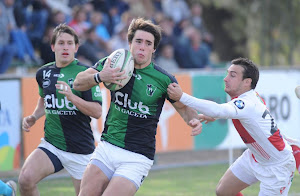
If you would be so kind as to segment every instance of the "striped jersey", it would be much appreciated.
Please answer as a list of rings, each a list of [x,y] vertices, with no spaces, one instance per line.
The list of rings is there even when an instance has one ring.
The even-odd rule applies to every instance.
[[[97,102],[102,105],[102,97],[100,87],[96,86],[87,91],[77,91],[73,89],[73,83],[78,73],[87,69],[89,67],[82,64],[75,59],[74,61],[64,68],[58,68],[54,62],[46,64],[39,69],[36,74],[36,78],[39,88],[39,94],[44,100],[45,113],[46,117],[44,129],[45,133],[45,140],[61,150],[74,153],[83,154],[89,154],[93,152],[95,147],[94,140],[90,124],[91,118],[80,111],[62,94],[58,93],[59,90],[56,89],[55,84],[59,81],[64,81],[71,87],[73,94],[87,101]]]
[[[231,119],[241,138],[252,153],[254,159],[258,162],[262,164],[278,163],[287,159],[290,155],[292,151],[291,147],[287,144],[286,140],[282,137],[274,119],[267,108],[264,101],[254,90],[246,92],[238,97],[233,99],[227,103],[222,104],[218,104],[214,102],[195,98],[184,93],[180,100],[183,104],[187,105],[208,116],[215,117],[213,118]]]
[[[124,149],[141,154],[152,160],[154,159],[155,149],[155,138],[157,126],[165,99],[168,99],[167,92],[168,85],[173,82],[177,82],[174,76],[170,75],[166,71],[152,63],[143,69],[134,69],[133,75],[128,83],[122,88],[116,91],[111,91],[111,102],[108,114],[107,115],[104,128],[101,139]],[[103,70],[103,65],[106,58],[103,58],[93,67],[99,71]]]

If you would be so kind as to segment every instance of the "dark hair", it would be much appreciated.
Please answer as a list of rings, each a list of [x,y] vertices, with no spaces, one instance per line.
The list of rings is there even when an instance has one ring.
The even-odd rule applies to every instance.
[[[231,64],[238,65],[244,68],[243,75],[243,79],[250,78],[252,79],[251,86],[252,89],[256,89],[255,88],[259,79],[259,71],[257,66],[250,60],[246,58],[240,58],[242,57],[235,59],[231,61]]]
[[[62,33],[66,33],[69,34],[74,37],[75,44],[79,44],[79,40],[78,36],[74,30],[74,29],[69,26],[65,24],[60,24],[53,30],[53,34],[51,40],[51,45],[55,45],[56,40],[58,36]]]
[[[128,42],[131,44],[136,31],[138,30],[142,30],[151,33],[154,37],[154,48],[155,50],[158,46],[160,42],[161,38],[161,27],[157,25],[155,25],[152,21],[143,19],[144,18],[136,18],[138,19],[133,19],[129,27],[128,32]]]

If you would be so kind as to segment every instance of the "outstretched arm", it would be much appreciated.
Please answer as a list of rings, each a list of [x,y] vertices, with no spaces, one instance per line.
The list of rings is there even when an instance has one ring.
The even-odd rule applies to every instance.
[[[237,113],[237,112],[236,108],[232,105],[228,103],[220,104],[217,103],[212,101],[201,99],[196,98],[187,94],[183,92],[179,85],[175,83],[173,83],[168,86],[168,94],[170,98],[176,101],[179,101],[185,105],[190,107],[203,114],[210,117],[227,119],[236,117]]]

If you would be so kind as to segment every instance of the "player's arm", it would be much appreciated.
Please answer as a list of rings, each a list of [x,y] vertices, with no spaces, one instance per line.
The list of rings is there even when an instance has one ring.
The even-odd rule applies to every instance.
[[[179,101],[185,105],[190,107],[203,114],[210,117],[217,118],[228,119],[233,118],[237,116],[237,112],[236,108],[232,105],[228,103],[220,104],[217,103],[212,101],[201,99],[196,98],[187,94],[183,92],[182,91],[179,85],[175,83],[173,83],[168,86],[168,94],[170,98],[176,101]]]
[[[187,124],[193,128],[192,131],[191,136],[195,136],[201,133],[202,131],[202,124],[198,118],[198,116],[197,112],[193,109],[179,102],[176,102],[172,104],[173,106],[176,110],[181,116]]]
[[[55,85],[58,90],[59,88],[59,91],[58,92],[66,96],[68,100],[74,104],[82,113],[88,116],[90,116],[97,119],[101,117],[102,113],[102,109],[101,105],[97,102],[89,101],[87,101],[78,96],[74,94],[73,93],[70,87],[66,82],[62,81],[56,81],[59,82]]]
[[[88,90],[94,86],[99,84],[101,82],[105,82],[114,83],[118,85],[123,85],[117,80],[121,80],[126,79],[126,78],[127,77],[122,75],[126,72],[124,71],[120,72],[120,68],[112,68],[108,65],[110,65],[110,60],[108,57],[104,65],[103,69],[99,72],[99,71],[93,68],[89,68],[86,70],[77,74],[73,86],[74,89],[80,91],[84,91]]]
[[[22,126],[23,130],[28,132],[33,125],[35,124],[38,119],[45,115],[44,102],[44,100],[41,96],[38,101],[37,105],[32,115],[30,115],[24,118],[22,122]]]

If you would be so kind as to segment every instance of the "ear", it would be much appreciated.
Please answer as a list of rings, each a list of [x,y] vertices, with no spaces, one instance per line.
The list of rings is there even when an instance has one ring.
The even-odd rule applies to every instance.
[[[247,86],[251,87],[252,79],[250,78],[246,78],[245,81]]]
[[[54,45],[51,44],[51,49],[54,53],[55,52]]]
[[[76,44],[75,47],[75,54],[78,50],[79,46],[79,44]]]

